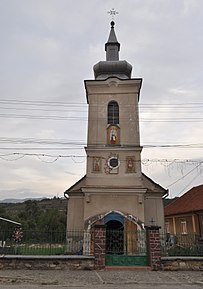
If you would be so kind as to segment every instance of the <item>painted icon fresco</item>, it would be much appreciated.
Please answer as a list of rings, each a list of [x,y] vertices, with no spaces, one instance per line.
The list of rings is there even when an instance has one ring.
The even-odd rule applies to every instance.
[[[118,145],[119,143],[119,127],[114,125],[112,125],[108,127],[107,132],[108,144],[111,145]]]

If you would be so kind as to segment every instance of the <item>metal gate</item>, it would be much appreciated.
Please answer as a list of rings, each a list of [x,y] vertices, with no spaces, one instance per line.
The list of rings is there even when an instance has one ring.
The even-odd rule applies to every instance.
[[[147,252],[146,241],[146,233],[143,229],[142,231],[136,230],[128,231],[126,227],[118,230],[113,229],[113,230],[107,228],[106,235],[106,266],[147,266],[148,264]]]

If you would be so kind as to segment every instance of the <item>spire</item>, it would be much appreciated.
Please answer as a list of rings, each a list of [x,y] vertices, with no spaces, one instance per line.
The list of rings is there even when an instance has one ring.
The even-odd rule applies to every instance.
[[[130,79],[131,77],[132,66],[126,61],[124,60],[119,60],[120,43],[118,41],[115,32],[114,28],[115,22],[111,20],[111,28],[108,40],[106,44],[105,45],[106,57],[106,61],[101,61],[94,65],[94,71],[95,79],[106,79],[109,77],[117,77],[121,79]]]
[[[118,43],[119,44],[117,40],[117,39],[114,28],[115,22],[113,21],[111,21],[110,25],[111,23],[111,30],[109,36],[108,43]]]
[[[115,22],[113,21],[111,21],[111,28],[109,36],[108,41],[105,45],[106,56],[106,60],[109,61],[114,61],[119,60],[120,43],[117,40],[117,39],[114,28]]]

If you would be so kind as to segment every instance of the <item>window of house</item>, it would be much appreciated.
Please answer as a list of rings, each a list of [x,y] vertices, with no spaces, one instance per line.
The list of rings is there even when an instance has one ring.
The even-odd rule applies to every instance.
[[[187,224],[186,220],[181,220],[181,225],[180,223],[181,227],[181,234],[187,234]]]
[[[117,102],[115,101],[111,101],[110,103],[109,101],[108,108],[108,124],[119,124],[119,107]]]

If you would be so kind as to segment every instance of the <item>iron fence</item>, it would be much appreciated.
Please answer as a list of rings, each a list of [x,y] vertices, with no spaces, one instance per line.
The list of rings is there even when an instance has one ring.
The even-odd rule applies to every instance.
[[[146,255],[146,235],[145,231],[127,230],[122,229],[118,230],[111,230],[107,229],[106,234],[106,252],[107,254],[128,255]]]
[[[80,255],[84,254],[86,255],[90,255],[90,243],[91,241],[88,233],[83,231],[23,231],[18,228],[13,231],[0,231],[0,254],[29,255],[76,255]]]
[[[13,231],[0,231],[0,254],[25,255],[89,255],[93,254],[93,243],[94,241],[91,232],[85,231],[23,231],[19,228]],[[141,232],[137,231],[135,232],[124,230],[120,231],[116,230],[107,230],[106,235],[106,253],[111,254],[124,255],[128,256],[133,255],[141,256],[147,254],[146,236],[145,232]],[[177,235],[167,234],[160,234],[162,256],[203,256],[203,240],[196,234],[181,234]]]
[[[162,256],[203,256],[203,238],[196,234],[175,234],[177,235],[169,234],[161,234],[160,237],[161,242]]]

